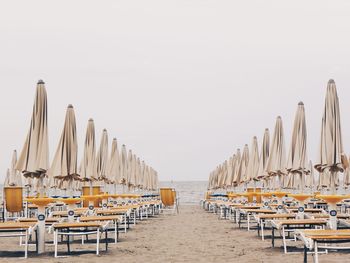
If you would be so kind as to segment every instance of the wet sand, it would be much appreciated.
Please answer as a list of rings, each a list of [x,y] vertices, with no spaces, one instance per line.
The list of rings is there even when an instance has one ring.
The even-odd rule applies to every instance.
[[[126,234],[122,233],[119,244],[110,244],[108,252],[104,252],[104,244],[101,244],[101,256],[96,256],[93,252],[96,245],[90,244],[82,246],[77,243],[72,245],[73,256],[55,259],[53,255],[53,246],[47,246],[47,253],[39,258],[33,251],[29,255],[29,259],[21,262],[85,262],[186,262],[277,262],[303,262],[303,253],[283,255],[281,240],[276,240],[276,248],[272,249],[270,238],[262,242],[256,233],[238,229],[236,225],[226,220],[218,220],[216,215],[204,211],[198,206],[188,206],[182,205],[180,209],[180,215],[162,215],[140,222]],[[18,256],[23,256],[23,247],[20,253],[14,253],[18,243],[18,238],[0,238],[0,262],[15,262],[19,260]],[[350,262],[348,254],[331,253],[327,255],[320,255],[320,262]],[[62,244],[60,248],[61,256],[66,250],[66,245]],[[90,253],[81,252],[89,248]],[[312,263],[312,258],[310,254],[308,260]],[[3,252],[8,249],[13,252]]]

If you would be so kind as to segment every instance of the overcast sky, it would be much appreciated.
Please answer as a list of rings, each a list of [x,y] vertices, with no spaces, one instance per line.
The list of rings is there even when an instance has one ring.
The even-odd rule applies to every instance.
[[[246,143],[250,144],[253,136],[258,136],[260,146],[264,130],[268,126],[272,134],[276,115],[282,115],[288,148],[295,111],[300,100],[305,103],[308,132],[309,157],[316,160],[326,86],[328,78],[334,78],[338,87],[345,151],[350,154],[350,105],[350,1],[272,1],[168,0],[112,1],[12,1],[1,1],[0,10],[0,153],[0,180],[2,181],[10,162],[13,149],[21,149],[29,126],[37,79],[46,81],[49,111],[50,158],[52,159],[63,125],[66,107],[70,102],[75,108],[79,141],[79,161],[82,154],[87,120],[94,117],[99,144],[101,131],[106,127],[111,141],[114,136],[159,172],[160,180],[207,180],[209,172]]]

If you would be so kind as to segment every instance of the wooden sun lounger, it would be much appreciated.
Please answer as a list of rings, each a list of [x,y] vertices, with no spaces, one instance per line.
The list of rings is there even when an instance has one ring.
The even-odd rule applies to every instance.
[[[251,216],[255,214],[272,214],[276,213],[276,211],[269,209],[261,209],[263,208],[255,209],[246,208],[243,208],[239,209],[239,217],[238,222],[239,228],[241,228],[242,218],[242,214],[243,216],[245,215],[247,219],[247,230],[250,231],[250,224]]]
[[[314,250],[314,262],[319,263],[318,256],[319,252],[318,248],[331,249],[350,249],[350,247],[333,247],[327,244],[344,243],[350,243],[350,229],[344,230],[301,230],[296,232],[296,236],[304,242],[304,262],[307,263],[307,250]],[[319,242],[325,244],[324,246],[319,246]]]
[[[308,208],[307,208],[305,210],[304,208],[304,213],[321,213],[324,212],[322,213],[326,212],[322,209]],[[287,207],[288,211],[296,213],[297,211],[298,213],[298,209],[288,209]]]
[[[29,237],[36,228],[38,223],[34,222],[2,222],[4,223],[0,223],[0,233],[5,233],[1,235],[0,236],[1,237],[24,237],[25,239],[25,256],[23,257],[27,258],[28,256],[28,243]]]
[[[295,232],[296,229],[304,229],[318,227],[324,228],[327,224],[327,220],[321,219],[291,219],[287,220],[273,220],[271,221],[272,227],[272,247],[276,246],[275,245],[275,230],[280,230],[281,232],[283,242],[284,252],[286,254],[287,254],[286,233],[291,232]],[[295,237],[292,240],[296,241]]]
[[[53,211],[49,214],[49,218],[54,217],[68,217],[68,211]],[[74,210],[74,217],[79,217],[86,214],[88,210],[86,209],[83,210],[81,209],[77,210]]]
[[[54,241],[55,251],[54,255],[56,259],[58,256],[58,235],[67,235],[67,245],[68,253],[70,253],[70,236],[82,236],[82,237],[87,235],[96,234],[96,255],[99,255],[100,234],[105,231],[105,236],[106,252],[108,248],[108,238],[107,234],[106,227],[108,223],[96,222],[74,222],[72,223],[58,223],[53,225],[54,233]]]
[[[80,218],[80,222],[95,222],[112,221],[113,223],[114,237],[115,243],[117,243],[119,238],[119,223],[122,223],[123,221],[123,216],[117,215],[111,215],[109,216],[92,216],[82,217]],[[124,219],[124,228],[126,231],[126,222]]]
[[[255,214],[254,217],[255,219],[258,223],[258,237],[260,234],[260,230],[261,232],[261,237],[264,242],[265,237],[264,234],[264,230],[267,223],[273,220],[280,219],[294,219],[296,216],[296,214],[290,213],[275,213],[271,214]]]

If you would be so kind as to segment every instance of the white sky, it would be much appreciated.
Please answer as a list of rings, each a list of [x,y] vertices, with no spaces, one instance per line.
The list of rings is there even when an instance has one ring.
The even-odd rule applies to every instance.
[[[0,181],[2,181],[9,165],[13,149],[21,149],[29,126],[36,82],[41,77],[47,84],[49,108],[49,128],[51,159],[63,127],[66,105],[74,104],[80,138],[79,159],[81,155],[87,120],[94,117],[99,142],[102,129],[107,128],[111,140],[115,137],[156,169],[160,175],[160,180],[207,180],[209,172],[233,153],[237,148],[249,143],[254,135],[258,136],[260,144],[265,126],[269,127],[272,134],[276,116],[281,115],[283,119],[287,146],[297,104],[301,99],[305,104],[309,138],[309,157],[316,160],[326,84],[329,78],[335,78],[340,101],[345,152],[350,153],[349,89],[350,79],[350,1],[272,1],[168,0],[102,1],[2,1],[0,5],[0,154]]]

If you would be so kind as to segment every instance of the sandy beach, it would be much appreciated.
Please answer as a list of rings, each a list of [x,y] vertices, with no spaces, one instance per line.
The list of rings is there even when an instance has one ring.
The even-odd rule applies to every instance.
[[[72,245],[73,256],[63,258],[53,259],[53,247],[48,245],[46,254],[39,257],[32,251],[29,256],[28,263],[41,262],[112,262],[116,261],[123,262],[231,262],[235,261],[242,262],[302,262],[303,258],[302,253],[287,255],[283,254],[280,240],[277,241],[276,248],[272,249],[270,240],[262,241],[257,237],[256,233],[238,229],[232,222],[219,220],[216,215],[205,212],[198,206],[182,205],[178,215],[163,215],[140,222],[126,234],[122,234],[119,245],[111,244],[107,253],[103,250],[105,245],[101,245],[102,253],[98,258],[93,252],[95,248],[94,244],[82,246],[78,244]],[[0,262],[17,262],[22,253],[2,252],[6,250],[13,251],[18,248],[18,238],[7,239],[2,238],[1,245]],[[321,262],[350,262],[346,254],[333,253],[326,256],[320,255]],[[66,245],[60,245],[61,253],[66,250]],[[87,249],[91,249],[90,254],[83,251]],[[311,255],[308,261],[312,261]]]

